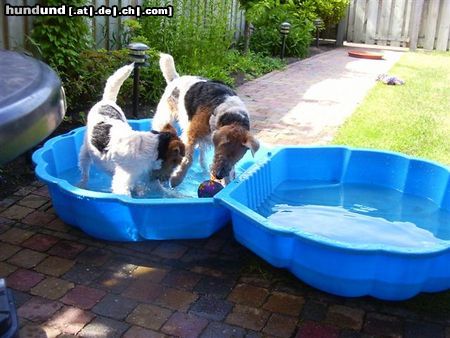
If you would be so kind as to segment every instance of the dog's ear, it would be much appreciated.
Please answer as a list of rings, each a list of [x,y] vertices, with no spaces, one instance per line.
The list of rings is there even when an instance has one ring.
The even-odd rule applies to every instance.
[[[167,123],[161,131],[162,132],[168,132],[174,135],[177,135],[177,132],[175,128],[169,123]]]
[[[185,155],[185,148],[184,144],[180,141],[175,141],[173,145],[170,150],[172,155],[177,157],[180,156],[184,157]]]
[[[258,141],[255,137],[248,133],[246,141],[243,144],[244,146],[251,150],[252,155],[253,157],[259,148],[259,146],[260,146]]]

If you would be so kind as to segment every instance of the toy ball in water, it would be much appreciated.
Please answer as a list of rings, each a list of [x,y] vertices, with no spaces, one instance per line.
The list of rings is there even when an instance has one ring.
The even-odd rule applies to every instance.
[[[207,198],[212,197],[221,190],[223,189],[223,186],[219,182],[211,180],[206,180],[199,185],[198,192],[198,197],[203,198]]]

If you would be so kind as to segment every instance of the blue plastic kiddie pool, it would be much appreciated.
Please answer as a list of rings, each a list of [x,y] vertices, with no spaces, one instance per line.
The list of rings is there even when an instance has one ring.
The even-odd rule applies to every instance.
[[[200,238],[208,237],[225,225],[230,219],[228,209],[214,202],[213,198],[196,198],[199,183],[209,178],[198,166],[198,160],[193,163],[185,182],[176,189],[185,194],[180,198],[156,198],[152,195],[141,198],[134,198],[113,194],[108,191],[110,184],[110,177],[92,168],[89,183],[89,190],[76,187],[80,178],[80,173],[78,169],[78,154],[84,138],[85,127],[81,127],[63,135],[58,136],[46,142],[44,146],[33,154],[33,160],[36,165],[35,174],[47,184],[56,213],[65,222],[79,228],[91,236],[102,239],[117,241],[137,241],[147,239],[177,239]],[[254,159],[249,152],[237,165],[236,172],[240,173],[254,163],[258,156],[259,151]],[[129,121],[133,129],[146,131],[150,130],[151,120],[143,120]]]
[[[421,292],[435,292],[450,288],[450,196],[449,169],[436,163],[391,152],[335,147],[286,147],[266,154],[266,159],[258,162],[214,197],[231,209],[234,233],[237,240],[276,267],[287,268],[303,281],[319,289],[342,296],[358,296],[369,295],[388,300],[400,300],[409,298]]]

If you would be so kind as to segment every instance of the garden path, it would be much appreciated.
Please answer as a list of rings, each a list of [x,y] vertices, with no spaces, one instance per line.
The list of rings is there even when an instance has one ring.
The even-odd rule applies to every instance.
[[[370,88],[375,85],[377,76],[382,73],[388,73],[391,67],[402,55],[402,51],[380,50],[384,55],[384,60],[372,60],[349,57],[348,51],[362,48],[344,47],[325,52],[289,65],[286,69],[269,73],[262,77],[246,83],[238,88],[237,92],[249,108],[253,123],[253,129],[258,137],[263,143],[272,144],[326,144],[332,140],[338,128],[355,110]]]

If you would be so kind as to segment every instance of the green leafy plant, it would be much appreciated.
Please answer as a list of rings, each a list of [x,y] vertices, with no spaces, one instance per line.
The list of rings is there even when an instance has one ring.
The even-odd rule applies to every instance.
[[[50,16],[37,16],[34,21],[34,26],[29,41],[39,52],[42,59],[59,72],[63,79],[75,71],[80,64],[79,59],[80,52],[87,49],[91,46],[91,41],[89,37],[89,27],[85,18],[81,16],[76,17]],[[79,6],[86,5],[87,0],[69,0],[64,2],[67,5]],[[61,5],[61,0],[44,0],[41,5],[50,6],[56,6]]]
[[[290,32],[286,40],[286,55],[290,56],[303,57],[307,55],[309,46],[312,39],[312,32],[314,28],[312,21],[312,16],[313,9],[309,2],[299,3],[292,0],[283,1],[279,0],[257,0],[246,3],[247,11],[246,15],[247,19],[253,23],[255,30],[251,36],[250,45],[251,50],[268,55],[278,55],[280,51],[281,41],[281,35],[279,31],[280,24],[286,21],[291,24]]]
[[[308,5],[312,8],[315,15],[323,20],[326,27],[336,24],[340,21],[345,14],[345,12],[349,4],[349,0],[308,0],[309,4]]]

